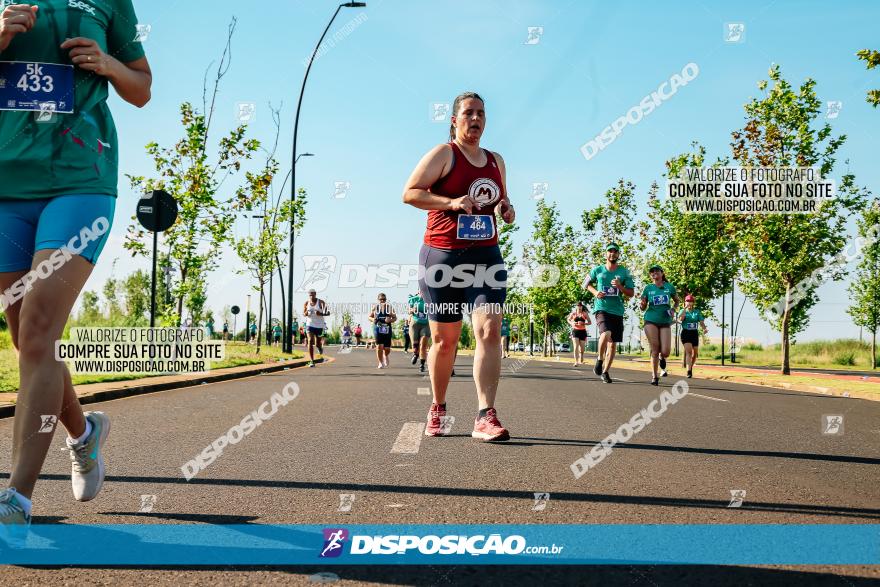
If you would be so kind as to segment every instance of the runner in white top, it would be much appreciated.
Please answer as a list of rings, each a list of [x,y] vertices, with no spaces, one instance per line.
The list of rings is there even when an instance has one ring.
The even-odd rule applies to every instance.
[[[309,299],[304,303],[303,315],[306,319],[306,324],[308,336],[309,354],[310,359],[309,363],[309,367],[314,367],[314,351],[316,344],[319,352],[323,357],[323,339],[326,326],[325,316],[331,315],[325,301],[317,298],[316,290],[312,289],[309,292]]]

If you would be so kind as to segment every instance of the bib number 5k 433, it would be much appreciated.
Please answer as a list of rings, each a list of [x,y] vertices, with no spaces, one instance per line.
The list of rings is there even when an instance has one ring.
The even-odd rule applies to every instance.
[[[60,113],[72,113],[74,109],[74,67],[70,65],[0,61],[0,110],[29,111],[49,111]]]

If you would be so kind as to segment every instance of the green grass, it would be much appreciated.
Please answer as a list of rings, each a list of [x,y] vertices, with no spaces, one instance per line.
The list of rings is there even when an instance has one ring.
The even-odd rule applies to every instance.
[[[246,344],[242,342],[228,342],[226,346],[226,360],[212,364],[212,370],[216,369],[272,362],[280,358],[290,358],[295,359],[304,357],[303,352],[297,351],[290,355],[282,353],[280,347],[262,346],[260,354],[256,353],[255,346]],[[0,393],[15,392],[18,388],[19,383],[18,362],[8,331],[0,331]],[[121,374],[91,375],[76,375],[72,378],[74,385],[105,382],[139,379],[143,377]]]
[[[870,344],[848,339],[830,341],[815,341],[793,344],[790,348],[790,367],[852,370],[871,370]],[[737,349],[736,362],[744,365],[777,367],[781,367],[781,345],[777,344],[766,347],[751,343]],[[699,348],[701,362],[709,364],[720,364],[720,344],[702,344]],[[727,361],[729,362],[729,346],[725,345]],[[647,352],[640,356],[648,357]]]

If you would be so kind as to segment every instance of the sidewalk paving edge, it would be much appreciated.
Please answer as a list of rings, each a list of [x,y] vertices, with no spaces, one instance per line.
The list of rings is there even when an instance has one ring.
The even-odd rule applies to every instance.
[[[276,372],[306,366],[309,359],[299,359],[292,361],[260,364],[219,369],[216,373],[194,377],[177,379],[160,383],[146,383],[142,385],[134,385],[85,393],[78,398],[81,405],[102,402],[140,395],[188,387],[194,387],[209,383],[213,383],[249,377],[266,373]],[[15,412],[15,404],[4,403],[0,405],[0,419],[13,417]],[[136,379],[111,382],[123,384],[139,380]],[[315,364],[325,362],[327,358],[323,357],[315,360]],[[235,369],[243,369],[243,367],[251,367],[245,370],[231,371]]]

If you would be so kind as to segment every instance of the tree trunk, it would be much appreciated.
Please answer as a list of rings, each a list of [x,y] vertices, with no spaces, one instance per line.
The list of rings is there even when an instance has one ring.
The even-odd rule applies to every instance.
[[[544,320],[544,331],[543,340],[544,342],[542,352],[542,356],[547,357],[548,355],[548,348],[547,339],[549,332],[549,316],[545,313]]]
[[[786,288],[786,304],[782,320],[782,327],[781,331],[782,337],[782,360],[781,373],[785,375],[790,375],[790,368],[789,361],[790,355],[789,338],[789,329],[792,309],[790,303],[791,286],[787,283]]]
[[[872,335],[871,356],[872,370],[876,369],[876,330],[877,332],[876,326],[872,331]]]
[[[286,309],[286,299],[285,295],[282,268],[277,255],[276,256],[276,263],[280,285],[280,292],[282,304],[281,305],[281,312],[282,332],[289,338],[282,343],[282,349],[286,348],[287,346],[293,338],[293,333],[287,332]]]
[[[257,329],[256,354],[260,354],[261,341],[263,330],[262,324],[263,314],[263,296],[264,282],[261,280],[260,287],[259,316],[256,322],[258,326]]]
[[[177,316],[176,327],[181,327],[182,318],[184,295],[182,292],[181,294],[178,299]],[[187,274],[185,270],[181,266],[181,281],[180,286],[182,291],[186,281]]]

